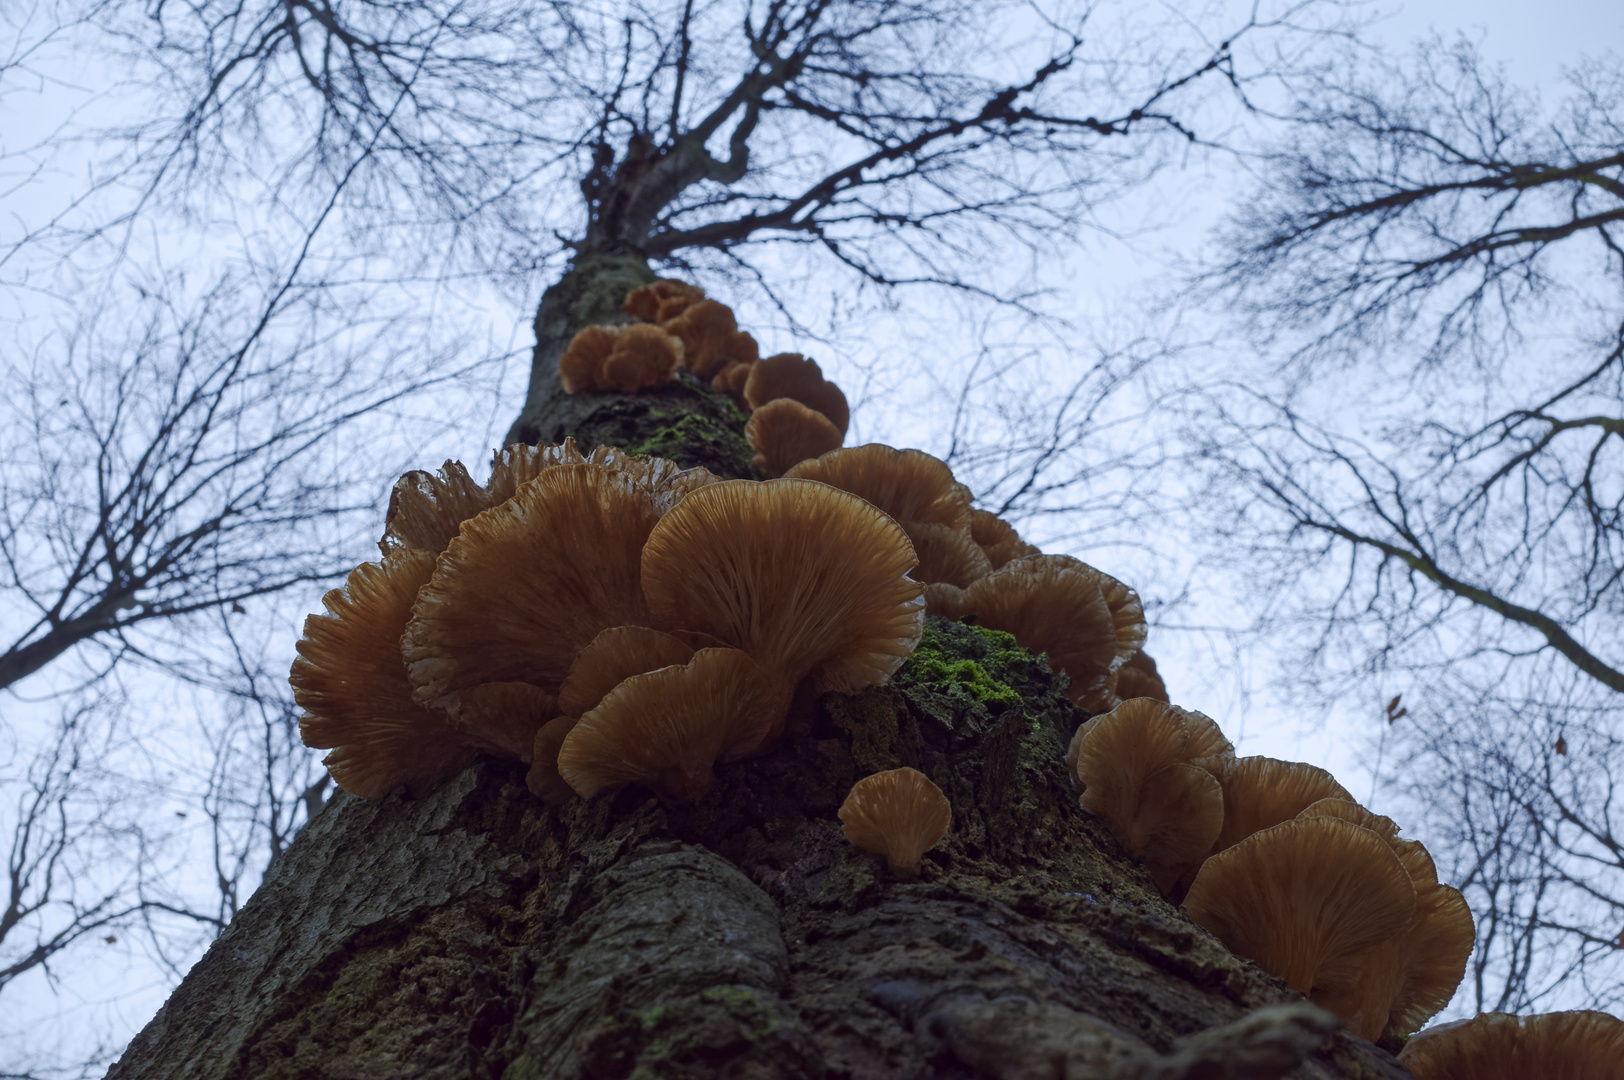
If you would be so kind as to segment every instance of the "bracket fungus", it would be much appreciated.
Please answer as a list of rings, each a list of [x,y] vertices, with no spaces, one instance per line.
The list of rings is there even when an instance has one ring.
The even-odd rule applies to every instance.
[[[1149,699],[1132,699],[1079,728],[1068,749],[1066,767],[1080,792],[1079,805],[1101,818],[1130,852],[1145,862],[1155,884],[1165,895],[1173,892],[1179,880],[1194,871],[1211,848],[1223,822],[1224,804],[1219,783],[1201,763],[1232,755],[1232,747],[1213,721],[1203,715]]]
[[[873,774],[856,782],[838,812],[846,838],[862,850],[886,856],[893,871],[911,875],[920,871],[923,854],[941,840],[951,824],[952,812],[950,803],[939,787],[921,772],[905,767]]]
[[[662,314],[659,328],[680,340],[684,348],[683,365],[701,380],[708,380],[732,363],[755,364],[759,354],[757,343],[751,335],[739,331],[731,308],[712,300],[700,300],[684,308],[672,318]]]
[[[1330,773],[1311,765],[1259,756],[1215,760],[1208,765],[1223,791],[1224,821],[1210,854],[1215,854],[1261,830],[1290,820],[1321,800],[1331,798],[1348,800],[1352,798]]]
[[[751,463],[768,476],[777,477],[796,464],[838,448],[843,437],[840,431],[822,414],[790,398],[781,398],[770,402],[754,411],[745,425],[744,436],[758,452]]]
[[[364,798],[381,798],[402,783],[415,790],[439,782],[467,765],[476,753],[457,732],[444,711],[415,703],[398,644],[419,589],[428,581],[436,562],[433,552],[417,550],[397,553],[354,569],[343,588],[330,591],[322,598],[327,613],[308,616],[290,676],[297,705],[305,711],[299,725],[305,745],[334,751],[323,760],[339,787]]]
[[[1123,583],[1074,558],[1060,555],[1036,555],[1015,559],[964,588],[934,587],[930,594],[933,611],[953,619],[975,613],[981,625],[1011,633],[1025,649],[1047,653],[1051,667],[1065,672],[1071,679],[1068,698],[1093,713],[1105,713],[1122,701],[1111,688],[1111,677],[1145,644],[1146,627],[1139,597]]]
[[[1617,1080],[1624,1075],[1624,1020],[1600,1011],[1570,1011],[1521,1016],[1493,1012],[1430,1028],[1409,1039],[1398,1059],[1419,1080]]]
[[[907,523],[939,524],[964,533],[970,532],[971,510],[966,488],[956,483],[950,468],[937,458],[917,450],[892,448],[883,444],[870,444],[833,451],[795,466],[785,476],[817,481],[853,494],[876,506],[905,527]]]
[[[1013,559],[1030,555],[1042,554],[1038,548],[1022,540],[1017,531],[1005,521],[986,510],[972,509],[971,535],[976,544],[982,548],[995,570]]]
[[[571,394],[591,391],[631,393],[673,381],[677,367],[684,361],[684,342],[660,327],[648,324],[635,324],[624,326],[593,326],[585,328],[575,336],[559,361],[559,371],[564,390]]]
[[[1416,891],[1404,866],[1381,837],[1370,830],[1334,817],[1297,818],[1259,831],[1203,862],[1183,902],[1188,914],[1233,950],[1343,1019],[1355,1033],[1374,1042],[1387,1027],[1392,1005],[1402,983],[1402,972],[1394,962],[1394,941],[1403,941],[1417,917]]]
[[[642,585],[655,625],[700,631],[750,654],[767,672],[791,685],[813,673],[820,689],[851,691],[886,680],[915,649],[923,630],[922,586],[906,576],[916,562],[911,542],[893,520],[865,501],[826,485],[803,480],[724,481],[701,488],[681,501],[655,525],[642,552]]]
[[[675,802],[697,800],[711,784],[713,763],[746,757],[761,748],[780,722],[791,690],[739,649],[709,648],[696,651],[686,664],[667,666],[625,679],[588,710],[563,738],[557,756],[557,773],[582,797],[635,782]]]
[[[623,309],[629,314],[646,322],[658,322],[673,318],[693,304],[705,299],[705,291],[700,287],[673,279],[657,279],[648,285],[629,291],[623,302]]]
[[[1160,675],[1155,660],[1142,650],[1132,655],[1114,674],[1115,683],[1110,689],[1123,700],[1139,697],[1146,697],[1165,702],[1170,702],[1170,696]]]
[[[794,400],[826,417],[843,438],[849,425],[849,406],[843,393],[836,384],[825,379],[818,364],[813,360],[794,353],[782,353],[758,360],[748,370],[743,389],[745,400],[752,409],[759,409],[774,401],[786,399]]]

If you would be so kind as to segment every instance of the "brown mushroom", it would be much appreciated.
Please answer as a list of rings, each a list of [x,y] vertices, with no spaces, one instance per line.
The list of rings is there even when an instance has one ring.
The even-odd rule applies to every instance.
[[[839,447],[842,437],[841,432],[823,415],[790,398],[783,398],[768,403],[752,413],[745,427],[745,438],[759,451],[752,462],[753,467],[771,477],[777,477],[794,465]]]
[[[462,690],[448,703],[447,710],[452,726],[474,745],[497,755],[530,761],[535,733],[544,723],[557,714],[554,696],[541,688],[520,682],[490,682]]]
[[[938,589],[932,592],[933,611],[954,619],[975,613],[981,625],[1011,633],[1024,648],[1048,654],[1051,667],[1067,674],[1072,681],[1067,693],[1071,700],[1094,713],[1107,712],[1122,701],[1110,688],[1109,679],[1145,643],[1146,631],[1141,604],[1136,594],[1124,584],[1073,558],[1056,554],[1021,557],[969,584],[960,594]]]
[[[447,460],[436,475],[417,469],[400,476],[391,492],[384,532],[378,543],[384,555],[410,550],[443,551],[450,539],[456,535],[461,522],[492,506],[486,489],[475,482],[460,462]]]
[[[1334,818],[1295,819],[1260,831],[1203,862],[1183,903],[1188,914],[1231,949],[1333,1013],[1364,1039],[1375,1040],[1383,1031],[1402,976],[1393,963],[1391,943],[1409,931],[1416,915],[1416,892],[1405,869],[1382,838],[1368,829]]]
[[[1524,1016],[1490,1013],[1430,1028],[1409,1038],[1398,1059],[1419,1080],[1618,1080],[1624,1070],[1624,1020],[1598,1011],[1571,1011]]]
[[[444,712],[414,703],[399,643],[418,590],[428,581],[436,563],[433,551],[405,550],[355,568],[343,588],[330,591],[322,600],[327,612],[307,617],[290,677],[296,702],[305,712],[299,723],[304,744],[333,751],[324,760],[337,785],[363,798],[380,798],[403,783],[417,795],[466,767],[476,753],[454,729]]]
[[[788,470],[786,477],[814,480],[857,495],[900,522],[938,524],[969,534],[972,514],[965,488],[955,482],[952,472],[943,461],[917,450],[898,450],[880,443],[836,450]]]
[[[846,838],[862,850],[886,856],[892,869],[903,874],[916,875],[922,864],[922,855],[941,840],[951,824],[952,812],[948,799],[928,777],[914,769],[905,767],[873,774],[856,782],[838,812]]]
[[[1292,819],[1324,798],[1351,799],[1350,795],[1327,771],[1305,763],[1283,761],[1261,756],[1216,759],[1209,764],[1223,791],[1224,821],[1210,853],[1216,854],[1254,833]]]
[[[1132,854],[1144,861],[1159,890],[1171,895],[1180,879],[1193,872],[1210,850],[1223,822],[1224,800],[1218,781],[1196,762],[1232,755],[1232,748],[1213,721],[1203,715],[1149,699],[1132,699],[1079,728],[1068,749],[1066,764],[1080,792],[1079,804],[1102,820]]]
[[[1146,697],[1166,702],[1171,700],[1164,683],[1159,674],[1155,660],[1142,650],[1129,658],[1115,673],[1115,683],[1110,689],[1123,700],[1138,697]]]
[[[696,801],[712,783],[714,762],[733,760],[756,752],[780,722],[788,703],[789,689],[739,649],[699,649],[685,665],[669,666],[625,679],[585,713],[563,739],[556,762],[559,775],[583,798],[632,783],[644,786],[675,802]]]
[[[650,624],[639,581],[640,549],[660,515],[652,490],[637,477],[599,464],[554,466],[523,486],[512,499],[468,521],[441,557],[432,579],[420,593],[401,645],[419,704],[445,703],[462,690],[488,682],[526,682],[556,694],[577,654],[601,631],[612,626]]]
[[[514,444],[495,451],[490,480],[485,484],[486,504],[482,509],[501,504],[514,495],[519,487],[548,469],[565,464],[583,465],[589,460],[580,453],[573,438],[566,438],[562,444],[533,446],[525,444]]]
[[[624,310],[631,315],[646,322],[655,322],[675,317],[684,308],[705,298],[704,290],[700,287],[672,279],[657,279],[648,285],[629,291],[623,303]]]
[[[969,535],[944,525],[907,521],[900,523],[913,543],[919,560],[918,578],[928,584],[943,583],[958,587],[964,587],[992,572],[993,567],[983,550]]]
[[[550,720],[537,731],[534,738],[531,757],[531,766],[526,778],[527,788],[536,796],[551,805],[563,805],[576,794],[558,772],[558,757],[563,741],[580,720],[576,716],[558,716]]]
[[[912,546],[895,522],[864,500],[818,482],[787,480],[725,481],[698,489],[679,502],[654,528],[642,553],[642,586],[656,624],[701,631],[748,653],[769,672],[792,685],[813,672],[821,689],[851,691],[883,681],[914,651],[923,629],[922,586],[906,576],[915,563]]]
[[[996,515],[984,510],[972,509],[971,530],[972,538],[984,551],[994,569],[1001,567],[1012,559],[1041,553],[1038,548],[1023,541],[1015,529]]]
[[[604,363],[614,348],[618,337],[618,328],[613,326],[596,325],[586,327],[573,337],[559,361],[559,369],[562,386],[567,393],[574,394],[598,389],[598,377]]]
[[[1435,865],[1422,844],[1399,837],[1397,826],[1388,818],[1375,814],[1347,798],[1326,797],[1309,805],[1297,815],[1299,820],[1317,817],[1337,818],[1364,827],[1381,837],[1404,867],[1417,893],[1416,919],[1407,932],[1392,939],[1390,950],[1398,981],[1383,1034],[1396,1037],[1411,1034],[1448,1003],[1462,979],[1475,941],[1475,924],[1461,892],[1438,882]]]
[[[713,391],[728,395],[741,409],[748,408],[743,393],[752,364],[735,361],[727,364],[712,379],[710,385]]]
[[[740,334],[732,310],[713,300],[701,300],[684,308],[677,316],[661,319],[661,329],[681,340],[684,347],[684,365],[697,377],[708,380],[730,362],[748,362],[754,359],[754,339]]]
[[[752,409],[758,409],[772,401],[790,398],[826,416],[843,437],[849,425],[849,409],[845,396],[838,386],[823,377],[820,367],[815,361],[794,353],[782,353],[759,360],[750,367],[744,387],[745,400]]]
[[[578,717],[595,706],[612,689],[627,678],[676,664],[687,664],[696,650],[675,636],[646,627],[620,626],[604,629],[575,657],[559,692],[558,708],[564,715]]]

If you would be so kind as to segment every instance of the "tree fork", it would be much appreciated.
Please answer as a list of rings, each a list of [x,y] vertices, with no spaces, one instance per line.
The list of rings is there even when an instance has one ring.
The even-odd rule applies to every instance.
[[[782,743],[764,757],[717,767],[715,785],[697,805],[667,807],[638,787],[552,809],[529,794],[520,763],[483,759],[427,798],[368,801],[339,792],[270,868],[262,885],[108,1075],[119,1080],[435,1077],[514,1080],[585,1078],[1101,1078],[1167,1080],[1289,1076],[1303,1080],[1400,1080],[1408,1075],[1388,1053],[1344,1032],[1327,1035],[1324,1016],[1274,979],[1234,955],[1159,896],[1141,867],[1076,802],[1062,759],[1081,713],[1043,663],[989,632],[930,616],[926,641],[946,660],[996,661],[1023,704],[983,701],[936,667],[909,663],[892,683],[853,695],[799,693]],[[748,475],[741,417],[729,402],[689,382],[644,396],[561,394],[555,358],[582,324],[616,318],[624,291],[651,278],[641,259],[580,260],[545,296],[538,318],[537,369],[516,433],[604,440],[733,476]],[[856,778],[905,764],[926,773],[953,801],[954,825],[916,880],[903,879],[844,839],[834,813]]]

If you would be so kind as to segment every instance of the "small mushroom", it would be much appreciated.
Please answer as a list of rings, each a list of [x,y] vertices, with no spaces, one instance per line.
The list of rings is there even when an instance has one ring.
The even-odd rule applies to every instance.
[[[838,386],[824,378],[816,362],[799,354],[782,353],[759,360],[750,367],[744,387],[745,400],[752,409],[759,409],[773,401],[788,398],[822,414],[833,424],[843,438],[849,424],[849,409],[845,396]]]
[[[749,653],[768,672],[792,685],[810,673],[816,675],[820,689],[851,691],[886,680],[915,649],[923,629],[922,585],[905,576],[915,563],[913,548],[894,520],[861,499],[818,482],[784,479],[761,482],[728,480],[698,489],[679,502],[652,530],[642,554],[642,587],[656,625],[696,630]]]
[[[1129,658],[1115,674],[1115,685],[1110,688],[1118,696],[1123,699],[1146,697],[1166,702],[1171,700],[1164,683],[1159,674],[1155,660],[1142,650]]]
[[[1148,699],[1132,699],[1078,729],[1067,751],[1067,768],[1080,793],[1079,804],[1103,820],[1130,852],[1144,861],[1156,886],[1166,895],[1174,894],[1177,882],[1193,873],[1208,853],[1223,824],[1224,802],[1219,782],[1198,763],[1232,755],[1232,748],[1213,721],[1201,714]]]
[[[928,584],[942,583],[963,588],[992,572],[993,567],[983,550],[969,535],[944,525],[905,521],[900,523],[913,543],[919,560],[918,578]]]
[[[984,510],[972,509],[971,532],[972,538],[982,548],[995,570],[1013,559],[1041,553],[1038,548],[1023,541],[1015,529],[996,515]],[[1142,696],[1130,694],[1125,696]]]
[[[1146,631],[1142,607],[1136,594],[1124,584],[1073,558],[1060,555],[1037,555],[1016,559],[958,591],[950,587],[931,590],[932,611],[953,619],[975,614],[981,625],[1011,633],[1024,648],[1048,654],[1051,667],[1065,672],[1072,682],[1066,693],[1071,700],[1093,713],[1107,712],[1122,701],[1110,687],[1110,677],[1144,646]]]
[[[696,649],[674,636],[644,626],[618,626],[603,630],[575,657],[559,692],[558,708],[564,715],[579,717],[599,703],[608,692],[627,678],[668,666],[688,663]]]
[[[598,389],[599,373],[615,346],[619,330],[614,326],[595,325],[586,327],[574,336],[559,361],[560,378],[565,392],[574,394]]]
[[[307,617],[290,677],[297,705],[305,711],[299,725],[305,745],[334,751],[323,759],[338,786],[363,798],[379,799],[403,783],[417,795],[466,767],[475,754],[442,710],[423,707],[414,702],[399,644],[415,598],[434,570],[435,556],[432,551],[405,550],[355,568],[343,588],[330,591],[322,600],[327,613]]]
[[[1394,962],[1393,942],[1408,932],[1416,916],[1416,892],[1405,869],[1380,835],[1337,818],[1295,819],[1260,831],[1203,862],[1183,903],[1189,915],[1231,949],[1341,1018],[1360,1036],[1373,1041],[1383,1032],[1402,977]]]
[[[575,796],[574,790],[563,780],[558,770],[558,757],[563,741],[580,720],[574,716],[557,716],[547,722],[535,733],[532,750],[531,766],[526,778],[527,787],[534,795],[551,805],[561,806]]]
[[[582,798],[633,783],[645,786],[674,802],[696,801],[712,783],[714,762],[740,759],[757,751],[781,721],[791,689],[737,648],[699,649],[686,664],[669,666],[625,679],[582,716],[563,739],[556,759],[559,774]]]
[[[907,767],[876,773],[857,782],[838,811],[846,838],[862,850],[886,856],[892,869],[907,876],[917,874],[922,864],[922,855],[944,837],[952,821],[951,805],[940,789],[923,773]]]
[[[728,395],[740,409],[748,409],[744,394],[744,386],[747,381],[752,364],[739,361],[730,362],[713,377],[710,384],[712,391]]]
[[[1399,1055],[1399,1061],[1419,1080],[1617,1080],[1624,1070],[1624,1020],[1599,1011],[1568,1011],[1525,1016],[1496,1013],[1480,1014],[1473,1018],[1435,1026],[1410,1037]]]
[[[840,447],[842,433],[823,415],[790,398],[783,398],[768,403],[752,413],[745,427],[745,438],[759,451],[751,463],[754,467],[770,477],[777,477],[796,464]]]
[[[657,279],[651,284],[629,291],[623,303],[624,310],[635,318],[648,322],[655,322],[673,318],[688,306],[705,298],[704,290],[700,287],[672,279]]]
[[[815,480],[861,497],[901,523],[939,524],[969,535],[972,517],[967,490],[956,482],[950,469],[943,461],[915,449],[899,450],[879,443],[831,451],[814,460],[802,462],[787,472],[786,477]]]
[[[490,480],[486,483],[486,508],[498,505],[513,497],[519,487],[548,469],[561,465],[577,465],[587,463],[587,458],[580,453],[573,438],[566,438],[561,444],[535,446],[524,444],[514,444],[495,451]]]

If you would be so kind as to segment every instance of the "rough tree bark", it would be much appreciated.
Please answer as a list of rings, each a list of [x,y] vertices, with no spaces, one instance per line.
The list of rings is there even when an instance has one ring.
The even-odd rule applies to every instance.
[[[638,788],[552,810],[529,795],[519,764],[484,759],[429,797],[368,802],[338,793],[271,869],[263,885],[108,1075],[119,1080],[473,1078],[1022,1078],[1407,1078],[1389,1053],[1326,1024],[1299,996],[1227,950],[1160,898],[1138,864],[1077,805],[1062,764],[1065,742],[1082,718],[1043,663],[988,632],[931,616],[922,650],[883,688],[797,698],[785,741],[766,757],[718,767],[716,784],[696,806],[666,807]],[[611,442],[733,476],[749,475],[741,418],[727,402],[690,383],[634,398],[559,393],[555,360],[575,328],[617,314],[625,289],[651,277],[637,257],[583,258],[546,296],[538,316],[537,375],[515,437]],[[844,841],[834,812],[857,777],[905,763],[928,774],[952,799],[954,826],[912,881]],[[957,660],[975,660],[986,677],[967,682]]]

